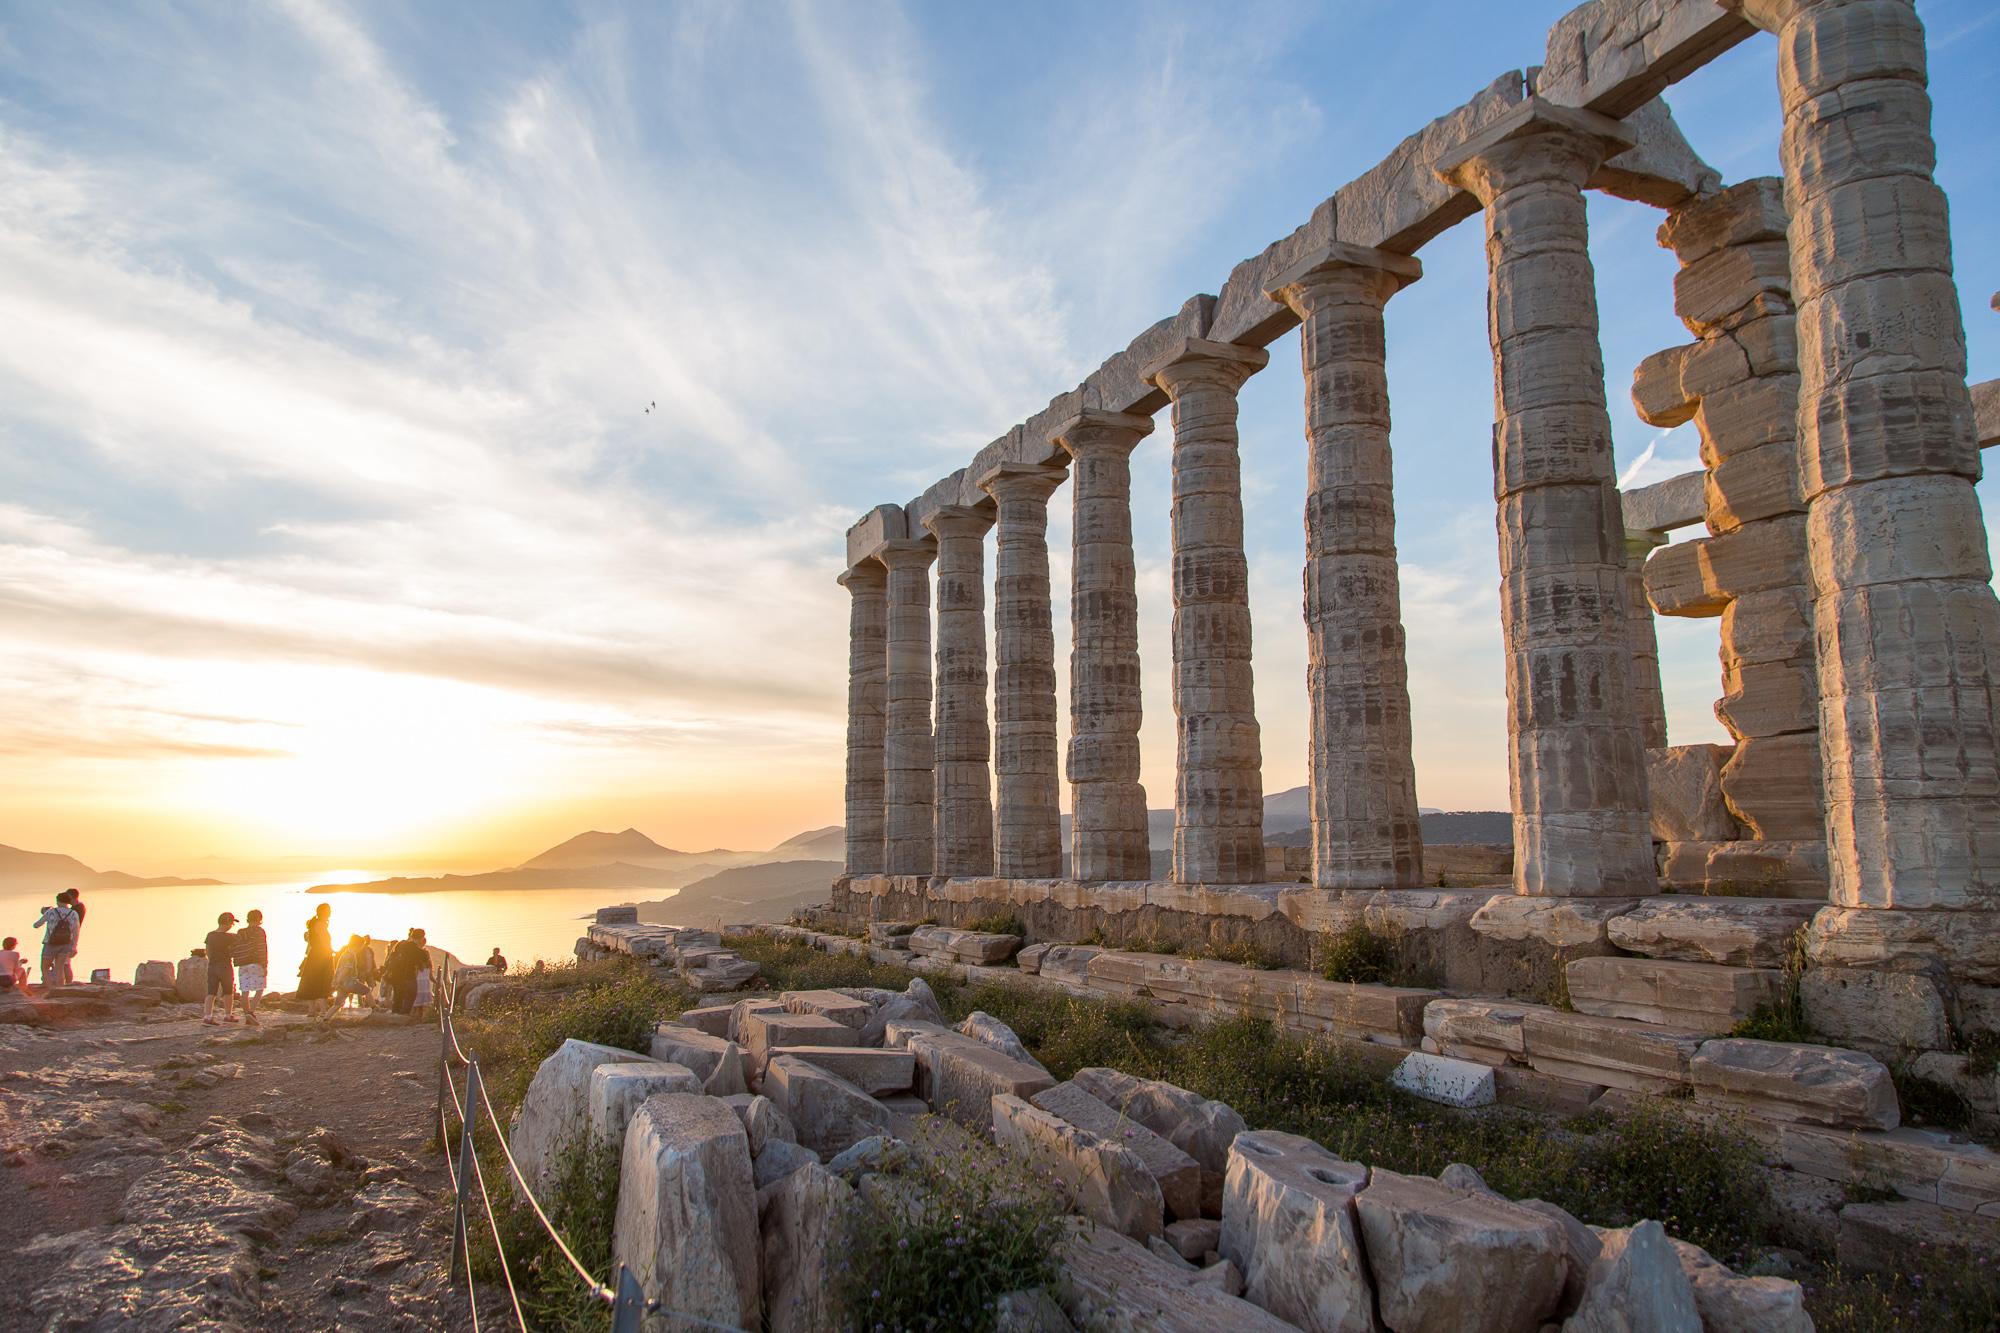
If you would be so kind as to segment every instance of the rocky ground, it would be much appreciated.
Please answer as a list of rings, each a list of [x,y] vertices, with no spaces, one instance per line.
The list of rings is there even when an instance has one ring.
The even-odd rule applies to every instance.
[[[435,1104],[436,1033],[428,1023],[350,1018],[325,1029],[293,1014],[269,1014],[264,1029],[202,1026],[197,1006],[169,1005],[57,1027],[0,1026],[0,1188],[8,1223],[0,1231],[0,1333],[34,1330],[446,1330],[467,1326],[462,1289],[449,1283],[448,1179],[441,1156],[427,1147]]]

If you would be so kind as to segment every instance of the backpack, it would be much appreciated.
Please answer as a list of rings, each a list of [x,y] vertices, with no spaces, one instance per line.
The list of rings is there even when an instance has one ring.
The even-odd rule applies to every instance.
[[[57,918],[51,925],[44,943],[44,949],[68,948],[73,945],[75,937],[75,919],[73,915],[65,911],[58,913]]]

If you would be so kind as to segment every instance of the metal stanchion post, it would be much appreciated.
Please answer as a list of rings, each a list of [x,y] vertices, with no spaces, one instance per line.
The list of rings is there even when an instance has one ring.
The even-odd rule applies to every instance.
[[[479,1066],[476,1059],[469,1063],[461,1111],[461,1135],[458,1152],[457,1187],[454,1206],[452,1271],[455,1282],[463,1270],[467,1240],[466,1221],[467,1196],[472,1189],[474,1117],[480,1082]]]
[[[616,1294],[613,1306],[611,1333],[640,1333],[647,1305],[643,1289],[627,1267],[622,1262],[618,1267],[616,1278]]]

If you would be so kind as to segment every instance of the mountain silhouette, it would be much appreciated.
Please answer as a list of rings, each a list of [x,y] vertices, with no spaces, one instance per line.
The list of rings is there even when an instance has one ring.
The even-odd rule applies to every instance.
[[[98,889],[217,885],[225,882],[210,878],[142,877],[119,871],[97,871],[74,858],[63,854],[35,852],[0,844],[0,891],[56,891],[70,887]]]

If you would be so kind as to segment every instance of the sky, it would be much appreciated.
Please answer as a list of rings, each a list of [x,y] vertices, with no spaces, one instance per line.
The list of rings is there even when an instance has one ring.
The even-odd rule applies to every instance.
[[[1011,4],[347,2],[124,4],[0,4],[0,841],[143,873],[312,862],[407,869],[507,865],[584,828],[638,827],[673,847],[760,847],[841,818],[847,595],[838,586],[845,526],[871,505],[907,500],[1277,237],[1411,132],[1508,70],[1536,63],[1561,2]],[[1389,306],[1389,370],[1420,800],[1438,808],[1505,808],[1506,778],[1482,246],[1476,218],[1424,248],[1425,276]],[[1301,383],[1293,334],[1242,392],[1244,481],[1267,791],[1305,781]],[[2000,13],[1984,0],[1924,0],[1939,146],[1975,379],[2000,375],[2000,166],[1990,72],[2000,60]],[[1671,314],[1672,261],[1651,208],[1593,196],[1590,214],[1618,468],[1635,485],[1697,466],[1692,426],[1662,434],[1633,416],[1630,368],[1689,335]],[[1729,182],[1778,170],[1774,42],[1754,39],[1668,93],[1688,140]],[[1164,418],[1133,459],[1145,682],[1144,779],[1156,807],[1172,793],[1167,507],[1169,431]],[[1660,621],[1672,740],[1721,740],[1714,621]],[[1069,529],[1061,491],[1050,524],[1058,660],[1066,659]]]

